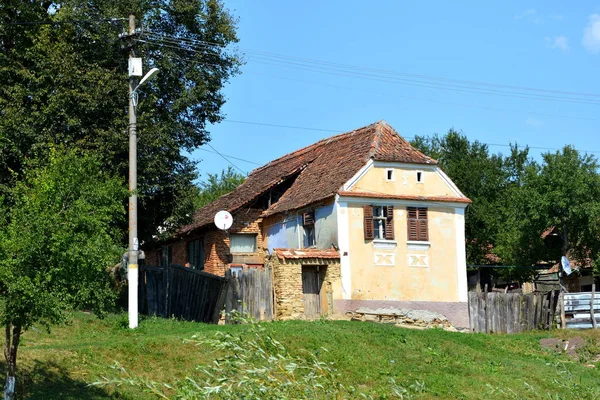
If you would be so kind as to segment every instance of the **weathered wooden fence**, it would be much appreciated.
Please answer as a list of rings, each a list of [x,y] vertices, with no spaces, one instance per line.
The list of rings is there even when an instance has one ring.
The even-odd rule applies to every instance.
[[[566,328],[580,329],[595,328],[600,325],[600,297],[594,290],[591,292],[567,293],[563,293],[564,315],[562,319],[565,323]]]
[[[229,281],[229,286],[225,302],[226,322],[230,322],[230,318],[229,314],[234,310],[245,313],[249,316],[256,320],[269,321],[273,320],[273,291],[271,273],[271,269],[263,269],[249,268],[233,273],[230,269],[227,274]]]
[[[227,291],[228,281],[224,278],[204,272],[176,265],[171,265],[167,267],[141,266],[139,282],[139,308],[142,313],[164,317],[174,317],[186,320],[210,323],[217,323],[220,318],[220,313],[223,308]]]
[[[552,291],[547,293],[535,293],[531,294],[509,293],[469,292],[469,314],[471,331],[475,332],[498,333],[515,333],[538,329],[552,329],[559,297],[559,291]]]

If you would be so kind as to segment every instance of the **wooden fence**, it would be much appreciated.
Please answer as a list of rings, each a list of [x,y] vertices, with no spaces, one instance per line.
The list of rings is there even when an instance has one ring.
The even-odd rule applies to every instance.
[[[592,292],[566,293],[562,294],[564,301],[564,314],[561,319],[565,322],[563,327],[577,329],[597,328],[600,323],[600,296],[595,291],[595,286],[594,284]]]
[[[165,267],[141,266],[140,270],[139,291],[139,308],[142,313],[164,317],[174,317],[186,320],[210,323],[217,323],[220,318],[220,313],[223,308],[227,291],[228,281],[224,278],[204,272],[176,265]]]
[[[226,323],[230,323],[230,318],[229,314],[234,310],[245,313],[249,316],[256,320],[265,321],[272,321],[274,312],[272,278],[270,269],[263,269],[249,268],[233,273],[228,269],[227,276],[229,283],[225,304],[226,318]]]
[[[516,333],[538,329],[552,329],[554,322],[559,296],[559,291],[552,291],[547,293],[536,293],[524,295],[519,293],[500,293],[478,292],[469,292],[469,314],[471,331],[475,332],[498,333]]]

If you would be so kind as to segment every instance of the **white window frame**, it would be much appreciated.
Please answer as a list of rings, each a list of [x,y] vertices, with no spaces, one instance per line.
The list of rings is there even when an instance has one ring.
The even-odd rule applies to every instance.
[[[385,176],[385,180],[388,182],[394,182],[395,180],[395,172],[393,168],[386,168]],[[391,176],[390,178],[390,174],[391,172]]]
[[[373,205],[373,228],[374,240],[385,240],[385,229],[386,219],[385,215],[384,206]],[[379,215],[378,213],[379,210]]]
[[[415,179],[417,184],[423,184],[424,182],[424,171],[420,170],[417,170],[415,174]],[[419,178],[420,175],[420,180]]]

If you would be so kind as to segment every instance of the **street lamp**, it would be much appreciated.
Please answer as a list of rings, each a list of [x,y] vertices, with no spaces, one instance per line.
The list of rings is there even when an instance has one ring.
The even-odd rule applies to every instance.
[[[153,67],[140,81],[137,85],[135,83],[137,74],[130,69],[129,84],[129,188],[130,192],[129,203],[129,241],[128,272],[128,304],[129,326],[132,329],[137,328],[138,324],[138,280],[139,276],[138,265],[138,259],[139,243],[137,231],[137,133],[136,125],[137,121],[136,111],[137,103],[137,91],[143,84],[155,76],[159,70]],[[141,67],[141,58],[138,63]],[[130,58],[130,61],[135,59]]]

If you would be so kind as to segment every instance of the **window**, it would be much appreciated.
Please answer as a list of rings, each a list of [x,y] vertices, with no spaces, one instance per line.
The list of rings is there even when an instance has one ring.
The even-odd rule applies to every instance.
[[[386,181],[394,181],[394,170],[392,169],[386,169]]]
[[[303,247],[307,248],[316,246],[315,223],[314,212],[307,212],[303,214],[302,220],[303,224]]]
[[[407,215],[408,239],[410,241],[429,241],[428,233],[427,208],[419,207],[407,207]]]
[[[257,234],[230,234],[230,249],[231,253],[252,253],[256,252],[256,242]]]
[[[242,266],[232,266],[228,269],[230,269],[231,277],[239,277],[239,274],[242,272],[243,268]]]
[[[204,269],[204,256],[203,241],[200,239],[199,239],[188,242],[188,256],[187,260],[191,267],[195,269],[202,270]]]
[[[364,236],[365,240],[381,239],[394,240],[393,214],[393,206],[373,206],[369,205],[363,207],[364,217],[364,221],[363,225],[364,229]]]
[[[419,183],[423,183],[424,174],[423,171],[416,171],[416,182]]]

